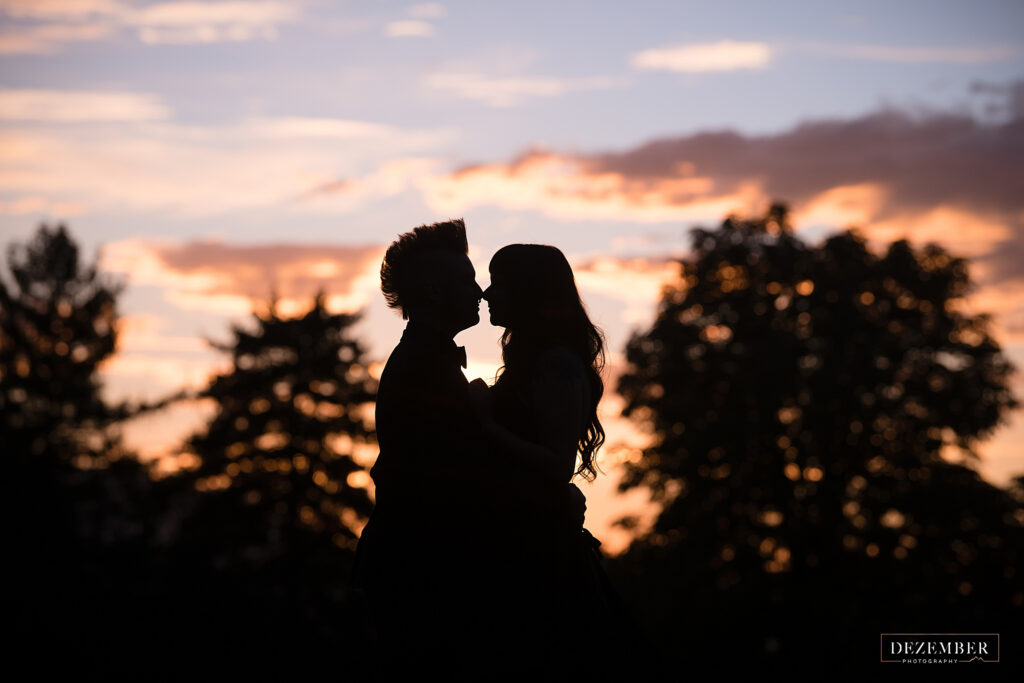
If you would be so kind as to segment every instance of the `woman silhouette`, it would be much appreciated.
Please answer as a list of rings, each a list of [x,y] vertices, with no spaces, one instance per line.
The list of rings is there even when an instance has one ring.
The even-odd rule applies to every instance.
[[[507,462],[508,481],[539,497],[564,496],[565,485],[575,474],[592,481],[597,472],[594,456],[604,440],[604,431],[596,413],[602,393],[603,337],[587,316],[568,261],[557,247],[515,243],[499,249],[489,264],[491,283],[483,295],[489,306],[491,323],[506,328],[501,338],[503,366],[493,388],[478,378],[469,385],[486,434],[498,456]],[[594,633],[621,626],[621,606],[600,566],[599,542],[576,521],[567,523],[565,516],[521,513],[504,531],[512,543],[499,593],[507,599],[496,604],[507,624],[506,637],[526,660],[542,659],[547,665],[578,673],[587,666],[570,644],[583,633]],[[553,500],[547,510],[565,509]]]

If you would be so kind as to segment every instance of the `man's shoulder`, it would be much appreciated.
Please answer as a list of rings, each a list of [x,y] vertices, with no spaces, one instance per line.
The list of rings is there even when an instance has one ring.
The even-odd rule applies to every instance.
[[[394,348],[388,358],[381,373],[381,378],[383,382],[386,376],[391,377],[406,375],[422,367],[421,359],[424,355],[423,350],[405,342],[399,342]]]
[[[418,343],[403,338],[394,348],[389,357],[388,363],[396,366],[405,367],[410,365],[414,366],[422,359],[427,358],[431,358],[438,355],[438,350],[435,345]]]
[[[399,395],[407,395],[421,401],[424,394],[435,396],[462,395],[465,391],[465,381],[460,372],[456,372],[446,358],[428,349],[421,348],[403,341],[395,347],[382,370],[378,385],[378,401],[383,394],[385,402]],[[462,382],[455,381],[462,376]],[[430,406],[423,406],[424,410]]]

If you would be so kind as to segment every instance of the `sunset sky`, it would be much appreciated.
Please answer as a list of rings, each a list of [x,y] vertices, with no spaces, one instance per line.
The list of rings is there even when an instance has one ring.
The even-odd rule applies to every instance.
[[[593,320],[606,331],[612,380],[630,331],[651,321],[661,283],[676,273],[670,258],[688,253],[687,228],[717,225],[728,211],[755,216],[773,199],[789,202],[798,235],[811,242],[848,225],[858,225],[876,248],[905,235],[917,246],[933,240],[972,260],[972,310],[992,312],[996,336],[1015,365],[1024,364],[1024,2],[602,2],[434,3],[285,1],[133,2],[126,0],[0,0],[0,233],[4,243],[29,237],[41,221],[64,220],[91,258],[99,253],[104,270],[126,277],[120,352],[104,369],[108,397],[146,399],[202,383],[225,362],[203,339],[220,339],[276,286],[286,310],[298,310],[322,286],[333,309],[366,311],[357,331],[375,361],[385,361],[404,323],[384,306],[377,277],[383,250],[400,232],[447,217],[464,217],[480,284],[487,287],[487,261],[498,247],[511,242],[553,243],[567,253]],[[607,525],[616,516],[645,509],[644,493],[615,499],[616,459],[629,451],[608,449],[599,483],[582,486],[591,499],[587,525],[613,551],[626,539]],[[133,424],[128,437],[149,458],[173,453],[180,438],[203,422],[200,407],[186,406]],[[998,485],[1024,470],[1024,410],[981,449],[983,475]],[[457,337],[470,353],[469,377],[492,377],[499,363],[498,330],[484,322]],[[602,409],[611,442],[643,440],[616,416],[617,398],[609,392]],[[1014,392],[1024,398],[1024,373],[1016,374]]]

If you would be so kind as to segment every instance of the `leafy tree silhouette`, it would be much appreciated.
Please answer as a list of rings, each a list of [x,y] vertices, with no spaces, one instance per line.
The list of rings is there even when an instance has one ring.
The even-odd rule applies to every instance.
[[[170,503],[165,533],[170,537],[167,583],[190,584],[192,604],[216,605],[215,610],[186,615],[191,624],[205,621],[228,626],[237,644],[267,666],[265,644],[253,636],[253,629],[275,635],[274,647],[290,653],[283,661],[298,662],[293,655],[313,639],[325,646],[345,642],[354,647],[362,624],[348,584],[358,532],[372,510],[368,474],[353,454],[359,446],[376,442],[371,419],[377,381],[370,375],[362,346],[349,335],[358,315],[329,313],[320,294],[309,311],[297,318],[282,318],[273,300],[264,314],[255,315],[254,330],[234,326],[232,342],[215,346],[232,355],[232,369],[214,380],[200,395],[216,402],[216,413],[207,430],[191,437],[185,449],[198,456],[198,466],[161,481],[159,488]],[[214,640],[205,656],[223,656],[223,640]]]
[[[51,227],[43,223],[29,242],[9,244],[6,256],[11,282],[0,279],[0,440],[3,444],[4,484],[2,498],[3,534],[9,572],[2,598],[20,637],[12,651],[29,660],[48,661],[50,650],[67,650],[85,671],[102,658],[103,633],[130,603],[124,584],[141,549],[147,530],[140,510],[148,496],[148,472],[122,445],[116,423],[125,411],[103,403],[96,370],[116,350],[116,301],[123,285],[100,274],[95,264],[82,264],[78,246],[64,225]]]
[[[868,666],[877,661],[880,632],[991,632],[1020,620],[1024,598],[1016,568],[1021,558],[1023,512],[1008,493],[981,480],[974,470],[939,456],[946,447],[976,458],[973,448],[1017,404],[1006,384],[1012,369],[987,331],[988,316],[967,316],[957,305],[969,288],[966,262],[932,243],[915,252],[904,239],[891,244],[883,257],[872,254],[856,229],[837,234],[811,248],[793,234],[784,205],[778,204],[759,220],[726,219],[718,230],[694,230],[692,257],[681,262],[681,280],[665,289],[652,328],[633,335],[626,348],[628,367],[617,386],[626,403],[623,411],[651,433],[653,443],[628,465],[620,490],[646,485],[663,508],[651,531],[638,538],[613,567],[662,646],[728,665],[738,660],[792,670]]]

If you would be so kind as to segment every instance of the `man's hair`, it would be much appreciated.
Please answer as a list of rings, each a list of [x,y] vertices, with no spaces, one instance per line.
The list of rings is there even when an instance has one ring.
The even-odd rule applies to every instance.
[[[460,254],[468,254],[468,243],[465,230],[464,220],[460,218],[416,227],[410,232],[402,234],[389,247],[383,260],[380,272],[381,280],[381,289],[389,307],[399,309],[404,319],[408,319],[408,310],[410,303],[414,302],[419,289],[419,256],[427,252],[439,251]]]

